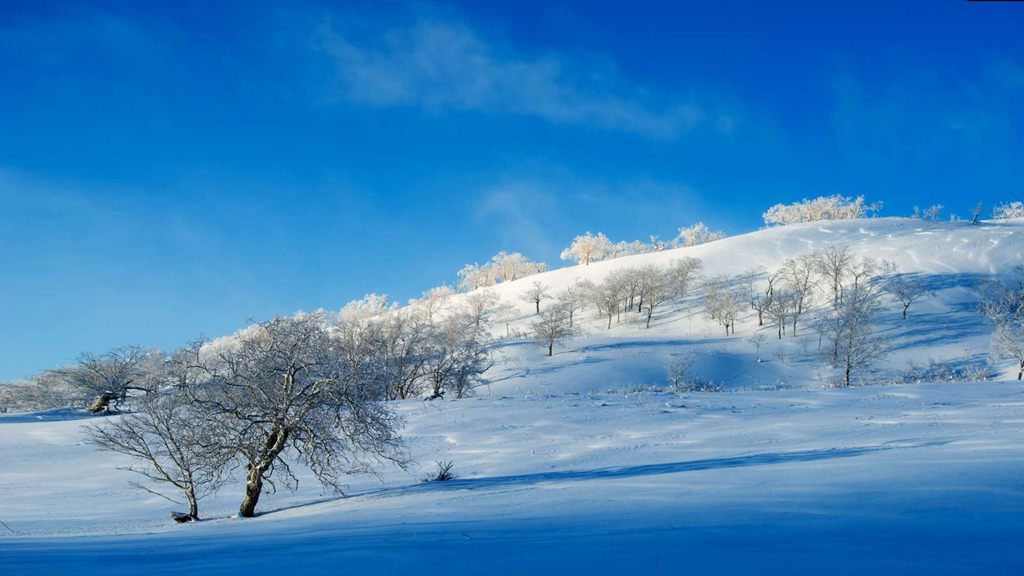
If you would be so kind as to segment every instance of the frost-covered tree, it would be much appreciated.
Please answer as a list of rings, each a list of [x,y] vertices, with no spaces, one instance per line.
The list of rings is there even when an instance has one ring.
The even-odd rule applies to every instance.
[[[217,490],[226,479],[230,463],[235,454],[224,446],[215,435],[218,428],[207,424],[208,414],[189,401],[183,387],[194,386],[195,371],[189,368],[186,356],[179,354],[166,362],[153,382],[155,391],[133,401],[133,412],[86,427],[87,440],[102,449],[128,455],[134,462],[124,469],[137,473],[147,479],[152,487],[138,483],[131,483],[136,487],[161,496],[173,502],[178,501],[159,488],[166,487],[182,494],[188,507],[188,519],[199,520],[199,500]]]
[[[439,286],[423,292],[420,299],[413,299],[409,301],[409,305],[417,308],[423,311],[426,316],[428,322],[433,322],[435,318],[447,305],[451,297],[455,293],[453,289],[447,286]]]
[[[564,310],[568,318],[569,326],[573,326],[575,313],[583,309],[586,304],[594,285],[591,281],[576,279],[563,290],[556,294],[556,298],[557,304],[560,309]]]
[[[843,284],[855,262],[855,257],[849,246],[845,244],[834,244],[817,251],[813,255],[816,272],[820,275],[831,290],[834,303],[841,302]]]
[[[844,386],[849,387],[852,375],[856,372],[869,367],[889,353],[889,348],[884,338],[874,333],[875,316],[880,308],[878,294],[861,287],[849,290],[842,300],[835,303],[831,311],[816,321],[815,328],[827,345],[822,351],[825,361],[831,366],[842,373]]]
[[[147,374],[156,365],[163,361],[163,354],[158,351],[146,349],[137,345],[113,348],[104,354],[98,355],[89,352],[82,354],[74,365],[51,371],[46,377],[61,380],[69,386],[90,394],[95,398],[89,408],[90,412],[97,413],[118,408],[132,390],[147,392],[148,389],[143,382]]]
[[[548,270],[547,264],[534,262],[520,253],[510,253],[501,251],[488,262],[482,265],[476,264],[468,264],[459,271],[459,289],[466,292],[500,283],[522,278]]]
[[[791,322],[794,326],[794,336],[795,334],[795,326],[798,315],[798,303],[800,299],[798,293],[789,287],[784,287],[774,291],[770,304],[766,310],[766,314],[773,323],[777,325],[778,331],[778,338],[781,339],[786,332],[787,325]]]
[[[985,286],[981,304],[981,312],[997,326],[992,345],[994,356],[999,357],[1016,359],[1018,366],[1017,380],[1021,380],[1024,375],[1024,265],[1016,265],[1005,283],[992,282]]]
[[[720,275],[707,280],[704,285],[704,299],[709,317],[723,325],[727,335],[735,332],[735,321],[744,306],[734,288],[731,278],[727,275]]]
[[[549,292],[550,288],[546,285],[539,281],[535,281],[520,295],[520,299],[524,301],[535,305],[535,313],[540,315],[540,304],[546,299],[552,298]]]
[[[340,316],[347,319],[364,319],[374,317],[382,314],[395,306],[388,295],[380,295],[371,293],[358,300],[351,301],[342,308],[340,312]]]
[[[766,226],[782,225],[829,220],[857,219],[867,217],[878,212],[882,206],[881,202],[866,204],[862,195],[855,198],[846,197],[837,195],[819,197],[810,200],[806,199],[792,204],[778,204],[771,206],[763,216]]]
[[[552,357],[555,344],[575,336],[577,332],[571,325],[567,313],[558,307],[553,306],[545,310],[536,321],[532,323],[533,334],[535,339],[547,347],[547,355]]]
[[[191,403],[201,409],[220,450],[230,450],[245,466],[245,494],[238,514],[246,518],[254,515],[259,498],[265,491],[274,491],[278,481],[293,489],[297,481],[289,466],[297,462],[306,465],[323,485],[340,490],[340,474],[369,471],[379,461],[404,462],[399,433],[402,420],[385,404],[388,385],[380,347],[374,339],[355,338],[347,342],[335,336],[322,312],[262,321],[238,333],[233,340],[211,350],[198,343],[188,350],[192,367],[201,373],[203,384],[187,388]]]
[[[1016,201],[997,205],[993,210],[993,219],[1000,219],[1024,218],[1024,202]]]
[[[465,312],[472,321],[476,329],[486,326],[488,320],[498,307],[500,303],[500,299],[498,295],[491,291],[487,290],[482,290],[466,295],[463,300],[463,305]]]
[[[699,245],[722,239],[726,236],[722,231],[711,231],[703,222],[699,222],[691,226],[679,228],[677,237],[674,243],[676,246],[689,247]]]
[[[432,327],[428,343],[425,372],[431,391],[431,398],[441,398],[450,393],[456,398],[463,398],[475,388],[485,382],[483,374],[493,366],[488,340],[483,330],[475,328],[473,319],[463,314],[450,314]]]
[[[511,336],[510,326],[513,321],[519,318],[519,313],[517,308],[509,302],[502,302],[495,311],[495,317],[506,326],[506,337]]]
[[[746,270],[740,278],[746,290],[748,302],[757,315],[758,326],[763,326],[763,315],[771,305],[775,282],[780,275],[780,272],[769,273],[762,265]]]
[[[641,312],[645,312],[646,320],[645,327],[649,328],[653,314],[658,307],[672,298],[675,293],[673,282],[665,270],[653,265],[641,266],[638,273],[640,283],[641,303]]]
[[[560,256],[562,260],[571,260],[579,264],[589,265],[590,262],[605,259],[611,255],[613,248],[613,244],[603,233],[599,233],[595,236],[588,231],[585,235],[574,238],[570,246],[562,251]]]
[[[621,313],[622,307],[624,288],[619,276],[614,274],[608,274],[591,292],[590,298],[594,308],[602,317],[607,319],[607,328],[611,329],[612,318]]]
[[[691,372],[696,363],[697,357],[693,352],[684,352],[686,353],[672,354],[666,363],[666,375],[673,388],[677,392],[683,392],[693,388]]]
[[[675,291],[677,296],[682,297],[688,296],[690,288],[699,282],[702,269],[703,269],[703,262],[698,258],[688,256],[669,261],[668,268],[668,273],[673,283]]]

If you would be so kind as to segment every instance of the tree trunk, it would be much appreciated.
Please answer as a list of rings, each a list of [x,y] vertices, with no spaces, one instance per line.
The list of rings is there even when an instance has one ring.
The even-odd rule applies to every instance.
[[[849,366],[848,365],[845,371],[845,387],[849,389],[850,383],[850,378],[851,370]]]
[[[1024,376],[1024,359],[1022,359],[1019,364],[1019,371],[1017,376],[1017,380],[1022,380],[1022,376]]]
[[[244,498],[239,511],[240,516],[245,517],[253,517],[255,514],[255,509],[263,487],[263,475],[264,471],[258,466],[250,466],[246,481],[246,489]]]
[[[548,355],[549,357],[553,355],[553,342],[550,342],[549,340],[548,351]]]
[[[190,486],[186,490],[186,497],[188,502],[189,508],[189,516],[194,520],[199,520],[198,509],[198,504],[194,489],[194,488]]]
[[[540,315],[539,314],[539,311],[540,299],[536,299],[538,300],[535,300],[536,308],[536,314]]]
[[[906,304],[903,310],[903,315],[902,313],[903,320],[906,320],[907,318],[907,311],[909,307],[909,303],[907,306]]]
[[[110,410],[110,403],[113,398],[112,395],[104,393],[97,397],[94,402],[90,405],[89,412],[94,413],[98,413]]]

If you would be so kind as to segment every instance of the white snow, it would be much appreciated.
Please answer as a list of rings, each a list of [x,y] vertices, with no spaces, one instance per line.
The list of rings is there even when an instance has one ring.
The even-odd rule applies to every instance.
[[[665,306],[649,330],[625,322],[609,331],[584,311],[588,336],[569,342],[548,359],[544,348],[524,339],[505,342],[491,384],[469,400],[397,403],[415,466],[407,471],[384,467],[381,477],[353,476],[346,499],[324,492],[309,474],[301,475],[299,490],[263,496],[257,519],[233,517],[242,493],[236,482],[200,504],[206,521],[191,525],[173,525],[167,512],[181,507],[130,487],[126,460],[82,445],[82,427],[92,419],[68,412],[0,415],[0,522],[0,574],[65,574],[97,569],[105,574],[215,573],[520,574],[864,574],[1011,574],[1024,572],[1024,386],[1015,381],[893,385],[824,390],[816,381],[824,368],[812,358],[813,336],[776,341],[773,327],[761,328],[770,337],[758,364],[746,339],[756,330],[749,317],[737,324],[737,336],[727,337],[694,308]],[[881,319],[895,351],[882,370],[900,370],[908,361],[978,359],[987,355],[991,330],[974,310],[977,281],[1024,261],[1024,222],[926,224],[918,220],[874,219],[850,222],[816,223],[761,231],[700,246],[560,269],[494,288],[524,314],[519,329],[529,324],[533,306],[515,298],[534,279],[558,288],[581,276],[597,280],[615,268],[693,255],[704,259],[706,274],[739,273],[756,263],[773,269],[786,259],[832,242],[847,242],[860,254],[896,261],[902,272],[925,275],[937,296],[914,305],[905,323],[894,305]],[[672,394],[640,388],[665,384],[664,359],[687,349],[699,354],[696,372],[729,388],[723,393]],[[420,483],[438,460],[453,460],[459,479],[445,483]]]

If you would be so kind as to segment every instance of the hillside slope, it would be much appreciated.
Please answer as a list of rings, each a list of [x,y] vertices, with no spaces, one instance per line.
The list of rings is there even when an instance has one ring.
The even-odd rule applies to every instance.
[[[889,371],[877,378],[890,378],[910,361],[921,363],[931,361],[981,365],[987,361],[992,330],[977,313],[978,289],[983,280],[998,279],[1024,260],[1024,221],[991,221],[974,227],[962,222],[925,222],[919,219],[883,218],[866,220],[811,223],[762,230],[703,245],[562,268],[493,287],[504,301],[517,304],[521,317],[512,328],[526,334],[535,317],[533,307],[519,298],[536,281],[551,287],[552,294],[580,278],[598,282],[616,269],[647,264],[666,266],[671,260],[688,256],[702,259],[705,277],[726,274],[736,276],[757,265],[775,271],[787,260],[834,244],[847,244],[859,256],[894,262],[901,273],[920,278],[935,294],[914,304],[906,321],[901,318],[901,306],[890,299],[877,329],[888,337],[894,352],[879,366]],[[802,337],[777,340],[774,326],[757,327],[753,310],[739,319],[735,336],[725,337],[721,326],[707,319],[698,297],[669,303],[655,314],[651,329],[645,329],[638,315],[628,316],[608,330],[604,321],[595,319],[592,309],[581,313],[585,335],[563,345],[553,358],[546,358],[546,350],[526,339],[512,340],[501,347],[504,362],[494,370],[492,392],[586,391],[665,384],[665,362],[670,355],[692,350],[698,355],[697,374],[730,387],[800,387],[821,383],[828,378],[827,369],[814,359],[818,339],[805,328]],[[757,331],[769,337],[760,355],[764,362],[751,364],[755,357],[754,347],[746,340]],[[1010,363],[996,363],[996,373],[1010,373]]]

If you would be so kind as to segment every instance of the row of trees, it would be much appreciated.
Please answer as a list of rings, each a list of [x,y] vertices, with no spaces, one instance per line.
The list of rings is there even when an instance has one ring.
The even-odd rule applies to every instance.
[[[298,484],[290,466],[305,465],[324,486],[339,489],[343,474],[371,471],[380,462],[406,463],[399,435],[401,423],[386,401],[425,395],[430,398],[461,397],[483,382],[483,375],[492,365],[489,326],[502,307],[496,296],[486,290],[470,294],[457,306],[450,300],[451,292],[430,291],[404,308],[395,307],[386,297],[371,294],[346,306],[338,313],[316,312],[255,323],[227,338],[195,342],[169,355],[135,346],[116,349],[102,355],[84,354],[76,364],[53,372],[50,376],[94,394],[93,411],[112,411],[129,401],[132,413],[89,427],[90,439],[100,447],[134,457],[131,469],[153,482],[139,487],[167,496],[160,487],[178,489],[189,505],[188,518],[199,518],[198,501],[238,473],[244,477],[244,492],[239,515],[253,516],[261,494]]]
[[[468,291],[518,279],[548,270],[546,263],[533,262],[525,256],[517,252],[509,253],[501,251],[488,262],[483,264],[467,264],[458,273],[458,285],[461,290]]]
[[[862,196],[852,198],[837,194],[830,196],[824,196],[808,200],[804,199],[798,202],[790,204],[777,204],[770,207],[763,215],[766,226],[782,225],[829,220],[840,220],[864,218],[877,213],[882,208],[882,202],[867,204]]]
[[[562,251],[560,258],[585,265],[597,261],[613,259],[626,256],[653,252],[674,248],[696,246],[724,238],[725,234],[720,231],[712,231],[702,221],[689,227],[679,228],[677,237],[669,242],[660,241],[653,235],[649,244],[638,240],[630,242],[621,241],[616,243],[607,238],[602,232],[594,236],[589,232],[581,236],[575,237],[570,245]]]

